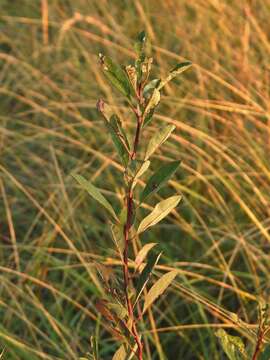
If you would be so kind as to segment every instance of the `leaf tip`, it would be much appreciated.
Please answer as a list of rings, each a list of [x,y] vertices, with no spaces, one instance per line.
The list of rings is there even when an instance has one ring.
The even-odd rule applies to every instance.
[[[143,30],[138,34],[137,39],[137,41],[141,42],[145,42],[146,40],[147,35],[145,30]]]

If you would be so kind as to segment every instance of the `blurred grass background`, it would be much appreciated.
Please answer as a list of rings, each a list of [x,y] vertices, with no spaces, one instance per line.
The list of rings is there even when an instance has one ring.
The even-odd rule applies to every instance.
[[[270,232],[270,128],[269,99],[270,79],[269,0],[248,1],[212,0],[136,0],[132,1],[106,0],[0,0],[0,298],[0,349],[5,349],[4,359],[76,359],[90,350],[89,336],[95,334],[99,339],[101,359],[110,359],[117,345],[96,310],[95,302],[100,293],[100,284],[92,261],[98,258],[119,269],[119,262],[113,251],[104,213],[75,183],[70,174],[74,170],[94,181],[114,204],[119,206],[123,192],[121,181],[121,167],[95,108],[96,101],[100,96],[119,107],[119,114],[131,130],[133,125],[127,117],[124,105],[111,91],[100,72],[97,54],[103,52],[126,64],[133,60],[132,40],[141,29],[147,30],[154,59],[154,75],[165,75],[173,64],[184,59],[191,60],[195,66],[166,88],[163,103],[147,131],[146,138],[162,123],[174,123],[177,128],[171,140],[165,144],[155,158],[156,163],[166,159],[182,159],[182,166],[170,186],[183,194],[184,200],[176,212],[152,231],[142,237],[143,241],[159,242],[164,254],[156,276],[172,267],[178,268],[180,273],[174,285],[146,316],[144,334],[148,359],[224,359],[214,332],[219,327],[229,328],[231,334],[241,333],[245,341],[252,338],[232,313],[236,314],[247,324],[257,324],[257,296],[269,300],[270,259],[269,254]]]

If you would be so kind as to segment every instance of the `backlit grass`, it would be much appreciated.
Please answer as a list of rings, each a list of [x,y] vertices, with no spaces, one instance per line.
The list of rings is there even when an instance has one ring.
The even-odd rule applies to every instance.
[[[176,124],[176,129],[171,139],[156,156],[156,163],[165,157],[169,160],[182,159],[181,168],[169,186],[184,196],[182,204],[169,220],[158,225],[155,231],[141,237],[142,242],[158,242],[163,252],[163,263],[157,268],[156,277],[170,269],[179,268],[177,283],[149,311],[144,331],[147,359],[223,359],[215,331],[220,327],[227,328],[231,334],[240,334],[251,348],[257,338],[248,334],[246,327],[256,333],[258,297],[269,301],[270,188],[269,65],[270,54],[269,25],[270,0],[257,0],[250,6],[248,1],[202,0],[192,1],[166,0],[123,1],[115,0],[34,0],[0,0],[0,11],[0,282],[0,353],[4,349],[3,358],[12,360],[59,359],[77,359],[90,349],[90,336],[95,334],[99,338],[101,360],[109,360],[115,350],[115,342],[95,307],[95,302],[101,291],[100,280],[96,273],[94,260],[99,260],[121,271],[121,263],[112,250],[104,213],[75,183],[70,174],[75,171],[83,174],[104,190],[107,197],[117,207],[123,195],[120,179],[121,166],[95,109],[96,100],[101,96],[116,106],[120,117],[130,126],[124,103],[116,99],[102,75],[98,63],[98,52],[106,52],[123,63],[134,57],[130,39],[143,29],[147,30],[158,69],[165,75],[175,62],[187,59],[194,63],[192,69],[166,87],[163,102],[149,128],[149,135],[156,131],[158,124],[165,123]],[[237,314],[243,323],[238,321],[232,313]],[[161,191],[157,198],[168,195]]]

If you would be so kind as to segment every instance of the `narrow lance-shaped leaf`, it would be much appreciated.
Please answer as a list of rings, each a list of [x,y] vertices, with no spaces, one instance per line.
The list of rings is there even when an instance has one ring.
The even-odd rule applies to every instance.
[[[122,126],[122,124],[120,120],[116,114],[113,114],[110,120],[110,123],[114,130],[116,134],[125,148],[129,150],[130,148],[126,133]]]
[[[160,101],[160,94],[159,90],[155,88],[146,106],[143,116],[144,118],[149,114],[151,110],[156,108]]]
[[[131,338],[132,340],[132,335],[129,328],[128,327],[126,322],[119,318],[117,312],[119,312],[119,307],[118,310],[113,305],[115,304],[109,303],[109,301],[105,299],[100,299],[96,304],[96,308],[100,314],[104,316],[109,322],[111,327],[111,330],[118,330],[117,327],[121,330],[121,335],[125,337],[125,339],[130,343]]]
[[[155,110],[155,108],[151,109],[150,111],[146,116],[143,122],[143,128],[146,126],[152,121]]]
[[[108,308],[116,315],[118,319],[123,320],[127,315],[128,314],[126,309],[122,304],[118,303],[108,303]]]
[[[97,201],[108,210],[111,215],[112,215],[114,219],[118,221],[118,219],[114,210],[110,203],[107,200],[102,194],[98,188],[94,186],[91,182],[87,181],[84,177],[78,174],[72,174],[72,175],[81,186]]]
[[[129,157],[129,151],[127,139],[120,124],[120,122],[116,115],[113,115],[110,120],[108,124],[109,131],[110,131],[113,142],[117,150],[118,154],[124,165],[126,167],[128,163]]]
[[[164,218],[177,206],[181,199],[181,195],[177,195],[169,198],[160,202],[156,205],[151,213],[142,220],[138,228],[137,232],[138,234],[143,232],[148,228],[152,226],[153,226],[159,222]]]
[[[229,335],[224,329],[219,329],[216,333],[216,335],[219,339],[222,347],[224,351],[230,360],[242,360],[246,359],[247,360],[248,358],[247,354],[245,350],[245,347],[240,337],[234,336]]]
[[[161,80],[159,79],[154,79],[149,82],[148,83],[144,88],[143,93],[144,97],[146,97],[150,95],[148,94],[152,92],[154,88],[157,88]]]
[[[153,117],[154,113],[155,110],[160,100],[160,94],[159,90],[158,93],[155,88],[157,88],[161,80],[159,79],[155,79],[151,81],[144,87],[143,94],[143,95],[146,101],[148,101],[147,106],[148,107],[149,107],[149,100],[150,102],[151,100],[153,105],[153,99],[155,104],[156,101],[156,106],[151,106],[150,110],[149,108],[145,111],[144,116],[143,127],[147,126],[151,121]],[[151,98],[154,96],[154,99]]]
[[[192,64],[192,63],[188,61],[186,62],[180,63],[175,66],[169,73],[168,77],[164,80],[163,79],[157,87],[158,90],[161,90],[166,84],[177,76],[181,73],[188,69]]]
[[[143,262],[149,252],[153,247],[157,245],[157,243],[148,243],[143,246],[138,253],[135,260],[136,268],[140,267],[140,266]]]
[[[117,350],[112,359],[113,360],[126,360],[127,353],[125,347],[123,343],[118,350]]]
[[[97,102],[97,108],[101,113],[106,121],[110,123],[113,127],[115,131],[118,135],[120,139],[124,144],[126,148],[130,149],[130,146],[127,137],[126,133],[122,125],[122,123],[118,116],[117,116],[112,108],[112,107],[107,104],[101,99]]]
[[[142,31],[138,36],[138,38],[135,44],[134,48],[136,52],[137,56],[137,58],[135,62],[135,67],[137,72],[138,82],[142,81],[141,80],[142,74],[142,70],[141,68],[143,63],[145,59],[145,54],[144,50],[145,50],[146,39],[146,35],[145,31]]]
[[[144,51],[144,49],[146,41],[146,35],[145,31],[143,31],[139,33],[137,40],[135,43],[134,48],[138,56],[140,57],[142,52]]]
[[[151,194],[153,194],[157,192],[171,177],[175,172],[180,164],[180,163],[179,159],[178,161],[173,161],[166,164],[160,167],[150,178],[141,194],[140,198],[140,202],[142,202]]]
[[[166,141],[174,129],[175,129],[175,125],[168,125],[163,128],[158,130],[149,142],[146,150],[145,159],[146,161],[156,150],[156,149]]]
[[[164,292],[174,279],[178,273],[178,270],[173,270],[163,275],[152,287],[147,294],[145,298],[144,308],[143,309],[143,314],[147,310],[156,299]]]
[[[124,166],[127,167],[129,156],[127,149],[124,145],[115,131],[113,127],[111,122],[107,124],[107,127],[110,133],[111,137],[116,149],[119,156]]]
[[[131,88],[129,82],[129,81],[125,72],[121,67],[113,62],[108,56],[104,56],[103,54],[99,54],[100,60],[101,65],[105,75],[116,89],[118,90],[124,95],[129,98],[131,93]]]
[[[124,228],[123,224],[119,223],[117,224],[112,224],[111,227],[112,240],[113,240],[115,245],[118,250],[120,257],[122,257],[122,255],[124,248],[124,239],[123,232]]]
[[[154,268],[158,262],[162,254],[162,252],[157,255],[152,254],[149,259],[144,268],[139,278],[138,283],[136,287],[136,299],[134,303],[134,307],[135,306],[141,295],[147,283],[148,282]]]
[[[113,114],[111,109],[104,101],[100,99],[97,104],[97,107],[103,116],[105,120],[105,124],[110,134],[118,154],[125,167],[127,166],[129,158],[129,144],[124,130],[122,127],[120,119],[114,114]]]
[[[149,168],[150,162],[148,159],[147,161],[143,162],[141,166],[135,175],[133,179],[132,185],[131,189],[133,190],[136,185],[138,180],[145,172]]]

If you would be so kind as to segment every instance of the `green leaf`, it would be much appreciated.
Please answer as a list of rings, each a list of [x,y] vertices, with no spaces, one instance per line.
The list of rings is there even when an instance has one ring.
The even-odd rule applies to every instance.
[[[113,129],[118,136],[121,141],[125,146],[126,148],[130,149],[130,148],[126,133],[122,126],[121,120],[119,118],[114,112],[112,108],[112,107],[107,104],[101,99],[99,99],[97,103],[97,108],[103,116],[104,120],[111,125]]]
[[[159,103],[160,101],[160,94],[159,90],[155,88],[145,108],[143,115],[144,118],[150,113],[153,108],[154,110]]]
[[[154,79],[152,80],[144,87],[143,94],[144,97],[147,97],[151,91],[153,91],[154,88],[157,88],[161,80],[159,79]]]
[[[113,360],[126,360],[127,354],[124,344],[122,344],[118,350],[117,350],[112,359]]]
[[[108,307],[120,320],[123,320],[128,314],[126,309],[122,304],[118,303],[108,303]]]
[[[111,228],[112,238],[116,247],[118,250],[120,256],[121,258],[124,248],[124,234],[123,236],[124,225],[120,223],[121,224],[111,224]]]
[[[222,347],[227,356],[230,360],[239,360],[248,359],[244,344],[240,338],[236,336],[232,336],[228,334],[227,333],[224,329],[219,329],[216,333],[216,335],[219,339]]]
[[[138,180],[145,172],[149,168],[150,162],[149,160],[145,161],[144,161],[139,169],[135,175],[133,179],[132,186],[132,191],[136,185],[136,184]]]
[[[148,253],[153,247],[157,245],[157,243],[149,243],[147,244],[146,244],[141,248],[136,257],[135,262],[137,269],[142,264]]]
[[[174,279],[178,273],[178,270],[173,270],[163,275],[152,287],[147,294],[145,298],[144,308],[143,309],[143,313],[144,313],[158,297],[163,294],[163,293],[171,283]]]
[[[101,299],[97,301],[96,306],[97,311],[108,321],[113,330],[116,330],[116,326],[117,327],[121,330],[121,335],[125,337],[129,344],[132,338],[132,335],[129,328],[128,329],[127,323],[119,318],[115,310],[116,310],[108,300],[105,299]]]
[[[130,148],[126,133],[124,129],[120,120],[117,115],[113,114],[111,118],[110,119],[110,123],[119,139],[120,139],[122,143],[122,144],[126,147],[124,148],[129,150]]]
[[[181,199],[181,195],[176,195],[160,202],[156,205],[151,213],[142,220],[138,228],[137,232],[138,234],[143,232],[148,228],[152,226],[153,226],[159,222],[165,217],[177,206]]]
[[[98,188],[94,186],[91,182],[87,181],[84,177],[78,174],[72,174],[72,175],[75,179],[82,187],[84,189],[97,201],[106,208],[113,217],[118,223],[118,219],[114,210],[112,206],[111,205],[102,194]]]
[[[175,66],[169,73],[168,77],[164,80],[161,81],[157,88],[159,90],[161,90],[166,84],[177,76],[181,73],[188,69],[192,64],[192,63],[188,61],[186,62],[180,63]]]
[[[155,109],[154,107],[153,110],[152,108],[148,114],[147,114],[145,118],[142,127],[143,125],[143,128],[146,126],[152,121]]]
[[[110,133],[111,137],[116,149],[119,156],[125,168],[126,167],[127,167],[129,156],[127,149],[122,142],[119,137],[114,130],[110,122],[109,124],[108,122],[107,127]]]
[[[155,152],[157,148],[163,144],[168,138],[172,132],[175,128],[175,125],[168,125],[156,131],[154,136],[153,136],[149,142],[146,150],[145,159],[146,160]]]
[[[129,159],[129,145],[126,134],[123,128],[120,120],[117,115],[113,114],[111,107],[107,105],[104,101],[100,99],[97,104],[97,107],[103,116],[105,120],[105,124],[110,134],[118,154],[124,166],[127,167]]]
[[[149,101],[149,100],[152,95],[155,88],[157,88],[160,83],[161,80],[159,79],[154,79],[148,83],[144,88],[143,93],[144,98]],[[153,117],[156,106],[149,111],[148,112],[144,119],[143,123],[143,127],[147,126],[151,121]]]
[[[139,299],[147,283],[148,282],[154,268],[158,262],[162,254],[162,252],[161,251],[158,255],[154,255],[154,254],[151,255],[149,260],[145,266],[139,278],[138,283],[136,287],[136,299],[134,303],[134,307],[135,305]]]
[[[137,40],[134,46],[134,48],[138,56],[140,56],[144,49],[146,41],[146,33],[147,32],[144,31],[140,32],[137,38]]]
[[[103,54],[99,54],[100,60],[101,65],[105,75],[116,89],[118,90],[124,95],[129,98],[130,96],[131,90],[130,86],[129,81],[125,72],[121,67],[113,62],[108,56],[104,56]]]
[[[147,38],[146,35],[145,31],[142,31],[138,36],[138,38],[135,44],[134,48],[137,55],[137,58],[135,62],[135,66],[137,74],[138,80],[138,82],[141,82],[142,72],[142,64],[145,60],[145,46]]]
[[[151,194],[153,194],[157,192],[171,177],[175,172],[179,166],[181,161],[177,160],[179,161],[173,161],[166,164],[160,167],[150,178],[141,194],[140,198],[140,202],[142,202]]]

